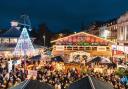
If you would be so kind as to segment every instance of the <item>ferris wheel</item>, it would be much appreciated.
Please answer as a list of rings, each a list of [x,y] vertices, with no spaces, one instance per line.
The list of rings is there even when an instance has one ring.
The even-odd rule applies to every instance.
[[[20,29],[21,26],[28,28],[29,32],[30,31],[32,30],[31,23],[30,19],[28,15],[21,15],[19,19],[20,20],[15,20],[11,21],[11,27],[17,27],[15,28]]]

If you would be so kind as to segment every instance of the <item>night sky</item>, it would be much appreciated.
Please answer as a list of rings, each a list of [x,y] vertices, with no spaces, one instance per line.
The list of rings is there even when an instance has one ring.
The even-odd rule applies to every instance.
[[[9,22],[14,19],[19,19],[19,18],[22,14],[26,14],[29,15],[31,22],[33,27],[38,27],[39,24],[45,22],[51,31],[55,32],[67,28],[72,30],[73,31],[78,31],[80,28],[81,23],[89,24],[91,22],[97,20],[101,20],[101,21],[115,18],[120,16],[120,15],[128,10],[128,0],[0,0],[0,28],[8,28],[10,27],[10,23]]]

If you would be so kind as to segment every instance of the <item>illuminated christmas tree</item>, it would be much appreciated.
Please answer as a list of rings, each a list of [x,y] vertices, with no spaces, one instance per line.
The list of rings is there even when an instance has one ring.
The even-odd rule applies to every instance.
[[[13,53],[15,56],[31,56],[29,55],[33,56],[35,52],[35,50],[33,46],[30,38],[28,33],[27,28],[24,27],[22,31],[17,44]]]

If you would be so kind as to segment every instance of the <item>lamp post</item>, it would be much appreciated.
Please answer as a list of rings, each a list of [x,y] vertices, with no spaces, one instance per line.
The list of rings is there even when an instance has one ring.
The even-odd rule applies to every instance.
[[[43,36],[44,45],[45,47],[45,38],[46,38],[44,34]]]

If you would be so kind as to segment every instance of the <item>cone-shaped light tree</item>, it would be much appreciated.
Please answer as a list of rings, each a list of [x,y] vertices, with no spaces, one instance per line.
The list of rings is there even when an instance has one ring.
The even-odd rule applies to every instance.
[[[18,42],[13,53],[15,57],[16,56],[31,56],[29,55],[33,56],[35,54],[35,50],[33,46],[30,38],[28,33],[27,28],[24,27],[18,40]]]

